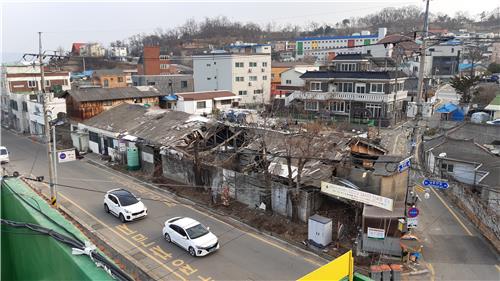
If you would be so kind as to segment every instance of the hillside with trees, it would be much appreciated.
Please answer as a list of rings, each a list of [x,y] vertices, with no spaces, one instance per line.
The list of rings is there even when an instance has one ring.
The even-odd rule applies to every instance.
[[[423,21],[423,12],[418,6],[406,6],[399,8],[385,8],[378,12],[357,18],[346,18],[339,22],[321,24],[314,21],[305,26],[291,25],[278,25],[271,23],[261,26],[252,22],[244,23],[230,20],[226,17],[220,16],[197,21],[193,19],[187,20],[183,25],[170,29],[158,29],[150,34],[136,34],[124,41],[112,42],[116,45],[124,45],[128,47],[132,55],[139,56],[144,44],[158,44],[164,49],[177,55],[185,42],[195,42],[216,47],[220,47],[235,41],[258,42],[265,42],[273,40],[288,40],[303,36],[345,35],[364,30],[376,31],[378,27],[387,27],[390,33],[401,33],[406,34],[421,30]],[[500,29],[499,7],[491,11],[485,11],[473,17],[466,12],[459,12],[452,16],[445,14],[430,14],[430,28],[441,29],[446,29],[450,31],[456,31],[463,29],[492,32]]]

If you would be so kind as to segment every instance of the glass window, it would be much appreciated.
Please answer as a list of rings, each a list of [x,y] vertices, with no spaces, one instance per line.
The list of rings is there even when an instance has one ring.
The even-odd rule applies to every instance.
[[[249,67],[257,67],[257,62],[249,62]]]
[[[118,82],[123,82],[124,81],[123,77],[118,77]]]
[[[31,88],[35,88],[37,83],[36,81],[28,81],[28,87]]]
[[[366,91],[366,84],[356,84],[356,93],[365,93]]]
[[[0,155],[7,155],[8,154],[6,149],[0,149]]]
[[[342,83],[342,91],[345,92],[353,92],[353,83]]]
[[[310,85],[310,90],[313,91],[321,91],[321,82],[311,82]]]
[[[235,81],[238,82],[243,82],[244,81],[244,77],[235,77]]]
[[[244,63],[242,62],[235,62],[235,67],[241,68],[244,67]]]
[[[205,109],[206,107],[206,101],[200,101],[202,102],[197,102],[197,109]]]
[[[286,80],[285,83],[288,84],[292,84],[292,81],[290,80]]]
[[[188,81],[181,81],[181,88],[187,88],[188,86]]]
[[[267,67],[268,65],[268,63],[266,62],[262,62],[262,67]]]
[[[102,86],[106,87],[109,87],[109,83],[108,79],[104,79],[104,85]]]
[[[305,110],[313,111],[317,111],[319,106],[319,103],[316,101],[306,101],[305,104]]]
[[[258,90],[254,90],[254,94],[262,94],[263,92],[264,91],[260,89]]]
[[[372,83],[371,86],[371,92],[378,93],[383,93],[384,91],[384,84],[382,83]]]
[[[99,141],[99,137],[97,133],[89,131],[89,141],[90,141],[98,143]]]
[[[242,95],[247,95],[247,91],[245,90],[241,90],[237,93],[241,96]]]
[[[147,84],[149,86],[155,86],[156,83],[153,81],[148,81]]]
[[[267,76],[265,74],[263,77],[262,75],[262,80],[267,80]]]
[[[197,225],[196,225],[187,229],[186,230],[188,235],[190,239],[195,239],[205,235],[209,233],[209,232],[203,225],[199,224]]]
[[[249,76],[249,80],[252,81],[257,81],[257,76]]]

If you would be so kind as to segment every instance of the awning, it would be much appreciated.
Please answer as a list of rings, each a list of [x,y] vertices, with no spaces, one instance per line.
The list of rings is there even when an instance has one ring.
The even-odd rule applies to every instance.
[[[134,141],[132,142],[137,141],[138,137],[137,137],[130,135],[126,135],[121,138],[123,140],[132,141]]]
[[[457,105],[450,103],[446,103],[437,109],[436,112],[441,113],[449,113],[454,111],[458,109],[459,109]]]

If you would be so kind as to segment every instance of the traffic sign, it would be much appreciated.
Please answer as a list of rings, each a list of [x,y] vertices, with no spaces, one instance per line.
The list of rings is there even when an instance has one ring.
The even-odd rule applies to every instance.
[[[417,208],[413,207],[409,209],[407,213],[410,218],[414,218],[418,216],[419,214],[419,210]]]
[[[60,163],[68,162],[76,160],[76,154],[75,149],[67,149],[69,150],[57,151],[57,156],[59,164]]]
[[[449,186],[448,182],[444,181],[429,179],[427,179],[427,178],[423,180],[422,184],[427,187],[432,187],[442,189],[448,189],[449,187]]]
[[[411,164],[410,159],[411,158],[406,158],[406,159],[400,162],[399,163],[398,168],[398,172],[400,172],[400,173],[409,168]]]
[[[418,217],[414,217],[414,218],[409,217],[408,219],[407,217],[407,227],[410,228],[416,228],[418,225]]]

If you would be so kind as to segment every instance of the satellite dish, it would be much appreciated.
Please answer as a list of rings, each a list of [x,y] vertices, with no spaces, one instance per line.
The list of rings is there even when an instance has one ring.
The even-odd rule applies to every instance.
[[[447,153],[443,152],[444,153],[440,153],[439,156],[439,157],[443,158],[447,156]]]

